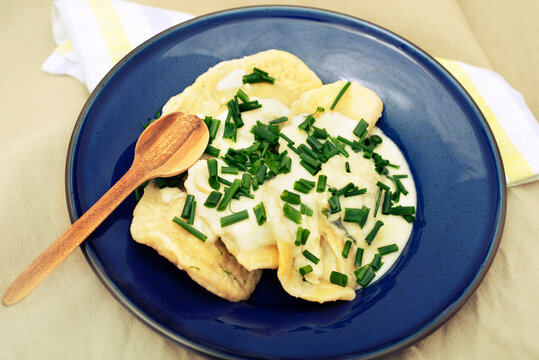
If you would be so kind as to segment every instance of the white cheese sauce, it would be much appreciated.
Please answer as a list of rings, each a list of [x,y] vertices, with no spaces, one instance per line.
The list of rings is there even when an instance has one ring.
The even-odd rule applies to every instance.
[[[189,169],[185,185],[187,193],[194,195],[197,202],[194,226],[208,236],[207,242],[211,242],[221,237],[232,254],[275,244],[277,236],[295,236],[298,226],[309,228],[314,239],[329,228],[344,239],[352,238],[357,246],[364,249],[362,265],[370,263],[381,246],[397,244],[399,251],[383,256],[383,266],[377,271],[375,280],[387,272],[396,261],[409,239],[413,225],[407,222],[400,216],[381,214],[381,203],[376,217],[373,217],[379,190],[376,184],[379,180],[394,189],[394,184],[386,176],[376,173],[372,159],[364,159],[363,152],[355,153],[348,147],[349,158],[338,155],[326,162],[319,173],[313,176],[299,164],[300,156],[288,149],[288,155],[292,160],[292,171],[287,174],[281,174],[261,185],[257,191],[252,191],[254,199],[242,197],[238,200],[233,200],[226,210],[221,212],[203,206],[204,202],[213,189],[209,186],[207,160],[201,160]],[[308,194],[300,194],[302,203],[313,209],[313,217],[303,215],[303,223],[299,225],[284,217],[282,208],[284,203],[280,198],[282,191],[287,190],[298,193],[293,188],[294,182],[301,178],[316,182],[320,174],[326,175],[328,187],[341,188],[351,182],[361,188],[367,188],[366,194],[349,197],[340,196],[341,212],[327,216],[321,212],[328,207],[329,190],[319,194],[314,189]],[[264,123],[289,114],[289,109],[275,99],[256,99],[262,104],[262,108],[241,113],[245,125],[237,131],[237,142],[222,138],[227,111],[216,117],[222,121],[215,140],[212,145],[221,149],[221,156],[230,148],[239,149],[250,146],[255,141],[250,131],[257,121]],[[398,205],[407,206],[416,206],[416,192],[411,172],[400,149],[376,126],[369,135],[379,135],[383,141],[374,150],[393,164],[400,165],[399,169],[388,168],[391,175],[400,174],[409,176],[400,180],[409,193],[401,196]],[[322,260],[316,266],[302,256],[295,257],[294,265],[297,269],[309,263],[314,270],[304,278],[309,282],[315,284],[328,277],[334,267],[334,257],[322,255],[332,253],[323,249],[324,243],[313,241],[301,246]],[[317,115],[315,126],[326,129],[332,137],[341,136],[353,140],[353,132],[358,120],[348,118],[337,112],[326,111]],[[297,127],[305,118],[303,114],[282,124],[281,132],[298,144],[304,143],[307,135]],[[361,208],[363,205],[370,208],[369,218],[362,229],[357,223],[342,222],[345,208]],[[245,209],[250,214],[248,219],[223,228],[220,224],[220,218]],[[252,208],[261,202],[265,204],[267,223],[258,226]],[[366,243],[365,238],[378,219],[385,222],[370,246]],[[233,71],[220,82],[218,87],[237,87],[236,78],[243,74]],[[221,174],[221,167],[227,165],[218,158],[219,175],[231,182],[241,176]],[[280,152],[287,148],[287,141],[279,139]],[[355,250],[349,254],[349,260],[354,263]],[[345,171],[345,161],[350,164],[350,174]],[[357,285],[353,279],[349,279],[349,286]]]

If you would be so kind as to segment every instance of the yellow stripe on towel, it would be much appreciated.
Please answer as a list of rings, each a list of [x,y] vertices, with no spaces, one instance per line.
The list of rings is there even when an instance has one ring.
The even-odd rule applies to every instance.
[[[56,47],[54,51],[65,57],[68,54],[72,51],[73,51],[73,48],[71,40],[66,40],[60,45]]]
[[[118,14],[112,3],[108,0],[88,0],[88,3],[91,7],[94,13],[102,33],[105,44],[113,64],[117,62],[130,51],[132,50],[125,30]]]
[[[493,112],[483,98],[469,77],[460,65],[454,61],[440,58],[436,58],[463,86],[468,92],[475,102],[485,117],[493,133],[499,148],[508,181],[509,184],[514,183],[533,176],[533,173],[528,163],[512,142],[499,122]]]

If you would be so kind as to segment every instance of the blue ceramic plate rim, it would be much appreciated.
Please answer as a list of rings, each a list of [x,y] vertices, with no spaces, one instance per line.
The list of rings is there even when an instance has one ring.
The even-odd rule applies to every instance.
[[[367,359],[383,357],[407,347],[429,335],[448,320],[465,304],[481,283],[494,259],[501,240],[506,214],[506,192],[505,173],[500,153],[491,130],[485,118],[469,94],[449,72],[431,56],[414,44],[391,31],[367,21],[348,15],[328,10],[309,7],[275,5],[277,6],[261,6],[243,7],[220,11],[197,17],[172,27],[152,37],[134,49],[117,63],[98,84],[87,100],[78,117],[73,130],[67,153],[65,177],[67,206],[71,222],[75,222],[81,214],[77,213],[74,195],[74,183],[75,155],[87,114],[95,99],[112,76],[139,51],[171,32],[221,16],[239,16],[247,12],[264,12],[268,15],[286,17],[303,17],[323,19],[324,22],[344,23],[348,26],[356,25],[376,32],[384,37],[384,41],[394,46],[400,46],[402,50],[425,66],[443,76],[444,80],[463,96],[463,99],[474,112],[489,142],[490,150],[494,155],[495,164],[498,176],[497,181],[497,189],[500,195],[498,199],[495,226],[489,248],[473,279],[458,298],[423,327],[407,337],[395,341],[390,345],[361,357]],[[210,346],[199,344],[167,329],[150,317],[130,301],[106,274],[104,267],[87,243],[82,243],[81,250],[97,276],[111,293],[124,307],[152,329],[171,340],[207,356],[229,359],[240,359],[244,358],[215,349]]]

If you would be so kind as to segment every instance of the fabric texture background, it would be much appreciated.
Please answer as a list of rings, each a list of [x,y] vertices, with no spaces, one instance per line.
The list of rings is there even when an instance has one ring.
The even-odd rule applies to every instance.
[[[43,73],[39,68],[55,46],[50,29],[52,1],[9,0],[0,2],[0,41],[1,57],[0,108],[4,110],[0,135],[0,197],[2,201],[0,208],[0,294],[23,268],[70,225],[65,202],[64,174],[66,154],[73,126],[89,92],[84,85],[67,76],[59,77]],[[81,252],[77,250],[42,284],[24,301],[12,308],[0,307],[0,359],[198,359],[202,357],[166,340],[145,326],[120,305],[94,275]],[[507,218],[500,248],[489,272],[476,292],[455,316],[428,337],[391,357],[397,359],[539,359],[539,305],[537,243],[539,239],[539,181],[508,189]],[[535,69],[539,53],[538,2],[519,0],[510,2],[498,0],[472,1],[386,0],[371,1],[341,0],[337,2],[281,0],[277,3],[319,7],[350,14],[375,23],[396,32],[432,54],[495,70],[523,95],[535,118],[539,118],[538,75]],[[206,0],[178,2],[171,0],[146,0],[139,3],[199,15],[231,7],[262,4],[254,0]]]

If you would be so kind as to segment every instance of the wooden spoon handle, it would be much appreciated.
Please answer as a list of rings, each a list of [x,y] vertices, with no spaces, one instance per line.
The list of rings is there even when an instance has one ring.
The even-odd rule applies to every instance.
[[[136,187],[146,179],[147,172],[144,168],[140,167],[135,168],[131,167],[126,174],[66,231],[42,253],[19,275],[6,291],[3,298],[3,303],[7,306],[15,304],[26,296],[38,285],[70,254],[93,232]]]

